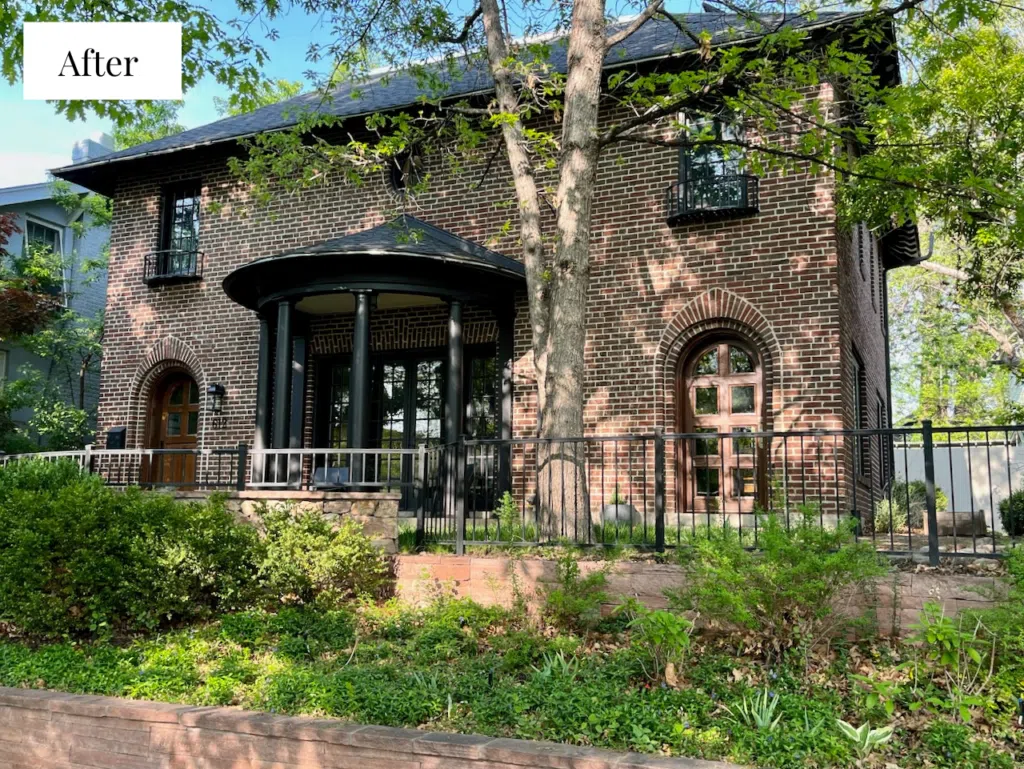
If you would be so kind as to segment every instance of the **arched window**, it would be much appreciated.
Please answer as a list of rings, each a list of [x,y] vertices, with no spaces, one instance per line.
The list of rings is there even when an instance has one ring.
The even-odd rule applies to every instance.
[[[697,345],[683,363],[680,392],[682,431],[691,434],[707,434],[715,437],[689,439],[679,454],[681,466],[680,502],[685,509],[695,512],[751,513],[761,493],[762,483],[755,439],[738,436],[722,439],[719,434],[756,432],[762,429],[763,394],[761,362],[752,346],[737,337],[719,337]]]

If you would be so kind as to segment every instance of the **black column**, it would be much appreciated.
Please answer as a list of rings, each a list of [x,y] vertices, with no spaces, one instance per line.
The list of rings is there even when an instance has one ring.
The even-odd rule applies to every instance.
[[[445,442],[454,446],[449,450],[446,471],[445,510],[456,519],[456,554],[462,555],[465,530],[465,515],[466,506],[464,476],[466,465],[464,448],[459,442],[462,436],[464,417],[463,388],[464,366],[463,362],[462,307],[460,300],[452,300],[450,304],[447,340],[447,368],[445,414]]]
[[[282,299],[277,306],[276,349],[274,371],[273,436],[273,448],[280,449],[287,448],[289,439],[290,407],[293,343],[292,336],[292,317],[293,311],[291,303]]]
[[[447,340],[447,379],[446,383],[445,436],[446,442],[453,443],[462,435],[464,418],[463,395],[464,366],[463,359],[462,320],[462,306],[460,301],[452,300],[450,304]]]
[[[511,479],[511,452],[513,389],[514,332],[515,315],[514,307],[498,314],[498,333],[497,352],[499,369],[500,401],[500,409],[499,438],[504,442],[499,446],[498,457],[498,470],[497,489],[499,494],[512,490]]]
[[[369,439],[371,375],[370,356],[370,321],[372,296],[369,291],[355,292],[355,311],[349,393],[350,403],[349,448],[368,448]]]
[[[256,421],[253,445],[254,452],[258,452],[268,448],[270,441],[270,434],[272,351],[272,334],[270,321],[265,316],[259,315],[260,330],[258,356],[256,407]],[[257,484],[263,482],[266,468],[265,457],[255,453],[252,459],[254,480]]]

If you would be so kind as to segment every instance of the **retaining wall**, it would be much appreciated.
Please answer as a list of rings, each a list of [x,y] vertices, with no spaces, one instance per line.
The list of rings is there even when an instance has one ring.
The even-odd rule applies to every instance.
[[[222,708],[203,708],[44,691],[0,688],[0,769],[238,769],[521,769],[525,767],[552,769],[736,769],[728,764],[615,752],[557,744],[351,724],[335,720],[287,717]]]
[[[397,555],[398,594],[414,603],[428,600],[444,590],[486,605],[509,604],[513,596],[514,580],[522,594],[535,606],[545,586],[555,582],[555,561],[549,559],[438,555]],[[876,609],[881,632],[903,634],[918,620],[924,603],[932,601],[942,604],[947,616],[968,608],[989,608],[1006,595],[1006,585],[1000,578],[985,574],[948,574],[923,570],[919,572],[897,572],[878,581],[875,594],[860,593],[846,609],[855,613]],[[680,588],[684,583],[683,571],[678,565],[625,561],[610,564],[607,591],[613,601],[605,609],[609,611],[624,598],[632,597],[653,608],[662,608],[668,605],[664,590]],[[580,561],[581,572],[585,574],[609,564],[598,561]]]

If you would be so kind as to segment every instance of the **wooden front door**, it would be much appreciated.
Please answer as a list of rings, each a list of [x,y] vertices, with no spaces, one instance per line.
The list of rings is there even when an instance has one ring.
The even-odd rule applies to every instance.
[[[760,431],[763,398],[761,368],[757,356],[749,346],[736,339],[701,344],[684,363],[680,384],[682,431],[691,434],[717,434],[755,432]],[[679,497],[683,509],[696,513],[751,513],[762,494],[762,463],[758,461],[758,447],[755,438],[730,437],[688,438],[684,451],[679,452],[681,486]]]
[[[200,406],[199,390],[195,381],[186,373],[175,373],[170,375],[154,390],[151,411],[148,448],[170,450],[178,450],[156,454],[143,467],[144,481],[156,485],[188,486],[195,483],[196,458],[194,452],[184,451],[196,449]]]

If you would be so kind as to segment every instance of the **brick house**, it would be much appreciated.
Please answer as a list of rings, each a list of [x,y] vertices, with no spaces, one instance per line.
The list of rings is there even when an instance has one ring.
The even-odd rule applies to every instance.
[[[338,177],[315,189],[275,196],[267,207],[247,207],[247,192],[227,169],[239,138],[289,125],[289,114],[320,97],[314,94],[200,127],[53,173],[114,198],[114,208],[99,419],[101,431],[123,428],[127,447],[211,449],[245,443],[255,448],[417,447],[455,438],[527,438],[535,434],[535,391],[523,277],[507,170],[484,153],[453,173],[438,157],[418,157],[419,173],[431,174],[427,191],[410,197],[401,171],[355,184]],[[720,156],[621,143],[602,154],[595,205],[588,322],[586,420],[588,436],[887,427],[890,420],[885,272],[919,258],[916,230],[907,226],[879,238],[862,226],[847,234],[838,229],[831,173],[775,172],[757,179]],[[684,469],[685,447],[674,450],[673,471],[688,474],[676,491],[681,506],[701,512],[715,496],[747,513],[762,483],[743,443],[729,440],[700,455],[719,455]],[[651,21],[610,56],[607,69],[681,66],[673,53],[692,45],[670,23]],[[368,112],[411,106],[418,95],[412,79],[400,76],[336,97],[326,108],[348,117],[355,133]],[[885,451],[846,447],[835,471],[874,485],[884,483]],[[488,92],[487,73],[469,70],[451,86],[453,96]],[[697,19],[720,37],[737,21],[721,14],[703,14]],[[813,24],[812,34],[830,34],[852,17],[826,14]],[[878,54],[874,65],[881,79],[899,78],[894,57]],[[830,88],[809,96],[831,101]]]

